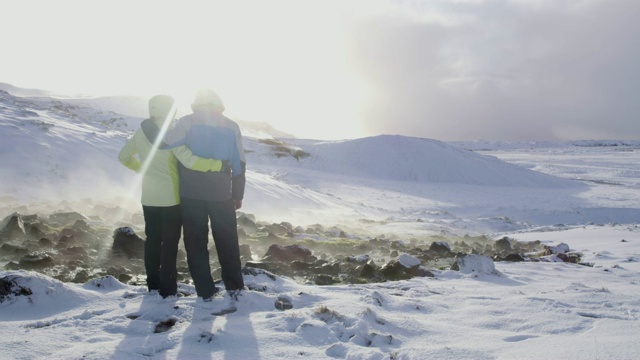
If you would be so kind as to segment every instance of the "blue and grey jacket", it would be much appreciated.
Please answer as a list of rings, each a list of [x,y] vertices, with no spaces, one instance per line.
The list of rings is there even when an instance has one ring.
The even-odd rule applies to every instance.
[[[234,122],[215,110],[207,108],[194,109],[194,113],[180,118],[173,129],[168,132],[165,141],[179,160],[179,179],[180,197],[210,201],[243,200],[245,185],[245,169],[246,163],[241,133],[238,125]],[[225,165],[222,171],[218,172],[194,170],[188,159],[195,157],[221,160]]]

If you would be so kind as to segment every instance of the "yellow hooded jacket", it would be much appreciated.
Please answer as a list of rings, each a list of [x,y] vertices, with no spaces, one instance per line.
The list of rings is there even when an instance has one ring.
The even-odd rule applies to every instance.
[[[141,201],[142,205],[149,206],[167,207],[180,204],[178,175],[176,158],[170,150],[157,150],[150,160],[153,145],[146,137],[142,130],[138,129],[134,135],[126,144],[121,151],[118,157],[121,163],[137,172],[141,171],[142,163],[150,162],[142,177],[142,190]],[[139,155],[140,161],[134,157],[137,153]]]

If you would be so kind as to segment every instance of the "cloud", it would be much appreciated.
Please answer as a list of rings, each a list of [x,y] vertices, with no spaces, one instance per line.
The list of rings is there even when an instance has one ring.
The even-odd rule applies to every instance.
[[[195,89],[211,85],[221,94],[232,117],[266,122],[295,136],[334,139],[383,134],[403,134],[447,140],[485,139],[508,140],[544,140],[585,138],[640,138],[639,103],[636,99],[640,84],[640,25],[633,16],[640,11],[639,0],[385,0],[296,2],[283,0],[272,2],[188,2],[182,5],[144,1],[123,9],[121,1],[88,5],[81,1],[64,1],[63,5],[38,2],[39,13],[29,12],[32,5],[16,2],[10,6],[13,16],[0,23],[6,57],[0,58],[0,81],[67,94],[151,96],[157,93],[169,93],[188,104]],[[58,10],[59,16],[48,16]]]
[[[640,90],[640,24],[633,18],[640,10],[640,1],[592,1],[537,2],[536,6],[524,1],[469,1],[400,3],[400,11],[366,18],[355,24],[349,33],[351,67],[370,82],[373,94],[368,101],[364,126],[370,134],[396,133],[449,140],[488,139],[524,140],[571,139],[587,136],[595,138],[640,138],[640,105],[635,96]]]

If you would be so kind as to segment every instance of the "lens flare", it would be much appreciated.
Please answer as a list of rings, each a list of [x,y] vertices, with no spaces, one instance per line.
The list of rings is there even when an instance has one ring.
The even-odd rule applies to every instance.
[[[128,208],[132,208],[136,197],[136,191],[140,188],[142,181],[152,162],[172,122],[175,117],[177,110],[176,104],[174,103],[163,122],[157,137],[156,138],[147,157],[141,161],[141,168],[134,178],[125,194],[125,199],[127,200],[127,204],[122,204],[124,205],[120,213],[115,216],[118,220],[123,220],[124,216],[124,210]]]

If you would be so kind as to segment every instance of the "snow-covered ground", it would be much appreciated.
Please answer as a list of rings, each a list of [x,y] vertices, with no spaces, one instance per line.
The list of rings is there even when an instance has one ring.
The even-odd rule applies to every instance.
[[[205,358],[250,359],[298,358],[381,359],[640,359],[640,150],[639,141],[602,147],[592,142],[522,144],[481,142],[448,144],[436,140],[390,136],[332,142],[294,139],[266,139],[247,136],[248,184],[243,210],[266,222],[290,221],[295,224],[338,224],[359,233],[407,239],[436,234],[484,234],[496,240],[506,236],[522,241],[538,240],[547,245],[566,244],[592,267],[562,262],[484,262],[462,271],[431,269],[436,277],[375,284],[318,286],[260,274],[244,276],[246,284],[266,291],[246,291],[235,304],[237,312],[221,314],[231,303],[224,293],[209,304],[192,296],[164,299],[144,288],[123,284],[112,278],[95,279],[85,284],[64,283],[32,272],[0,270],[0,277],[33,292],[29,295],[6,295],[7,289],[0,289],[0,346],[3,359],[201,359]],[[138,178],[117,162],[117,152],[140,119],[97,112],[79,105],[57,107],[48,100],[15,98],[5,92],[0,99],[0,172],[3,184],[0,208],[3,217],[18,209],[23,213],[70,208],[86,212],[97,198],[114,201],[130,212],[138,211]],[[293,308],[279,311],[275,304],[291,303]],[[185,292],[194,291],[188,284],[180,285]]]

